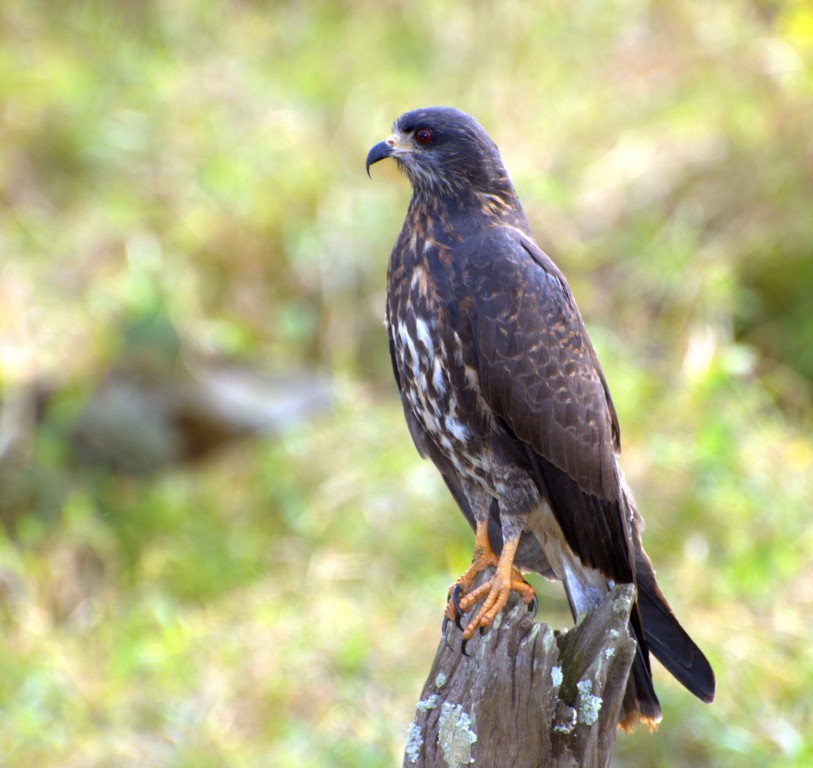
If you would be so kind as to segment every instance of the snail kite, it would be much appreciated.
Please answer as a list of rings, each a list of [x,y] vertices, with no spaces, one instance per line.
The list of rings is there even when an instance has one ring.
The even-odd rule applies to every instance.
[[[706,702],[714,699],[715,679],[707,659],[679,624],[656,583],[654,570],[641,542],[642,520],[615,458],[620,448],[619,426],[606,380],[564,275],[536,243],[495,143],[473,118],[453,108],[435,107],[406,112],[395,121],[392,136],[372,147],[366,166],[391,157],[410,180],[413,192],[404,223],[389,262],[386,322],[393,368],[409,429],[419,452],[433,461],[475,532],[474,561],[451,590],[446,616],[463,628],[463,643],[494,620],[513,589],[529,604],[536,603],[534,591],[520,573],[531,571],[563,581],[574,618],[598,604],[615,583],[635,583],[638,597],[629,622],[638,646],[624,701],[623,727],[631,727],[641,719],[652,728],[662,716],[651,678],[649,650],[687,689]],[[476,575],[492,565],[495,574],[479,588],[471,588]]]

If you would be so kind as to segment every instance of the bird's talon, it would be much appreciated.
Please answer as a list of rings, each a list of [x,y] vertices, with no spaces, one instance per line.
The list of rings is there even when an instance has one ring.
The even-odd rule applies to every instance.
[[[462,591],[462,587],[460,583],[456,583],[454,587],[451,594],[451,599],[454,606],[458,614],[462,613],[460,606],[460,596]]]
[[[458,582],[451,591],[450,599],[455,609],[454,620],[456,627],[463,632],[464,628],[461,623],[464,613],[461,609],[460,604],[460,599],[462,591],[462,585]]]
[[[463,655],[470,658],[471,654],[467,652],[467,646],[468,640],[464,638],[461,643],[461,645],[460,650]]]
[[[538,611],[539,603],[538,599],[535,594],[532,600],[528,606],[527,612],[531,614],[531,619],[534,619],[536,616]]]

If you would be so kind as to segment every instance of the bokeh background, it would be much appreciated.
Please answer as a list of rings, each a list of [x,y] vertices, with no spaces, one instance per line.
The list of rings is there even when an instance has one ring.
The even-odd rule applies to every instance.
[[[500,145],[538,239],[567,274],[601,357],[620,414],[626,472],[648,524],[645,540],[671,604],[717,668],[718,699],[703,706],[656,667],[665,720],[657,733],[619,737],[617,766],[804,766],[813,764],[813,431],[813,8],[806,0],[468,2],[179,0],[0,3],[0,705],[0,763],[4,766],[382,766],[400,764],[405,733],[437,643],[446,587],[469,562],[472,536],[432,467],[418,460],[403,422],[382,327],[386,262],[409,198],[408,183],[384,162],[366,179],[363,157],[402,110],[449,103],[475,115]],[[559,627],[571,624],[560,585],[539,584],[542,618]]]

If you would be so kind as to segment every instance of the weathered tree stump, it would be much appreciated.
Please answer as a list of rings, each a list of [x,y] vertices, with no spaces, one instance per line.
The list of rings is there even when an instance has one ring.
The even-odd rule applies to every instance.
[[[563,633],[532,620],[522,602],[514,595],[505,610],[482,635],[478,634],[468,643],[469,658],[459,652],[461,633],[456,629],[449,629],[454,651],[441,641],[407,735],[403,768],[456,768],[472,764],[482,768],[610,767],[624,691],[637,645],[628,630],[629,615],[636,595],[634,585],[615,586],[602,603],[574,628]]]

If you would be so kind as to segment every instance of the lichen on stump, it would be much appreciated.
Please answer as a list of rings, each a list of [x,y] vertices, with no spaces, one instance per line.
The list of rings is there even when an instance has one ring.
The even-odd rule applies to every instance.
[[[523,604],[514,595],[506,608],[483,634],[476,634],[468,644],[469,658],[459,652],[459,631],[449,628],[454,651],[441,641],[410,726],[403,764],[405,768],[456,768],[473,764],[481,768],[528,768],[586,766],[610,766],[626,683],[636,646],[627,626],[635,595],[634,585],[619,585],[612,590],[602,603],[575,627],[565,632],[556,632],[549,626],[532,620]]]

